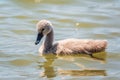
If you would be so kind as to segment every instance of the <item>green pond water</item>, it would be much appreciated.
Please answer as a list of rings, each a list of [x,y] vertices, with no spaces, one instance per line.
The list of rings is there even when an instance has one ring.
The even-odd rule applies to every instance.
[[[120,24],[120,0],[0,0],[0,80],[120,80]],[[38,50],[40,45],[34,45],[34,43],[36,39],[36,24],[40,19],[45,19],[49,20],[53,23],[55,35],[55,41],[56,41],[68,38],[91,39],[104,39],[108,40],[108,46],[105,52],[95,54],[93,55],[97,58],[91,58],[91,57],[87,55],[71,56],[61,56],[57,57],[53,55],[43,56],[39,56]]]

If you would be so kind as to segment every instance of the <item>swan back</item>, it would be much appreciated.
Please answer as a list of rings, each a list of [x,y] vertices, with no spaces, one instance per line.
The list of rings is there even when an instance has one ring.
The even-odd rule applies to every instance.
[[[85,39],[67,39],[59,41],[55,44],[54,45],[50,52],[55,53],[57,53],[57,55],[67,55],[78,54],[82,53],[85,54],[83,53],[87,54],[91,54],[104,51],[106,49],[107,45],[107,41],[105,40],[99,40]]]

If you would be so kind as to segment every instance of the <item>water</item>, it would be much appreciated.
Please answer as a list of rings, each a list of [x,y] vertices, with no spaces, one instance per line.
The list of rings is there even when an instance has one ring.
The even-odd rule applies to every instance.
[[[119,80],[120,78],[120,61],[120,44],[119,46],[120,38],[120,0],[64,0],[58,0],[60,1],[54,0],[0,0],[0,80],[48,80],[46,79],[55,80],[94,80],[92,79],[99,80]],[[93,55],[97,57],[97,59],[96,58],[92,58],[86,55],[76,56],[54,57],[56,56],[50,55],[52,56],[38,56],[38,50],[39,46],[35,46],[34,44],[36,37],[36,31],[35,26],[37,22],[42,19],[46,19],[49,20],[53,23],[55,32],[55,41],[68,38],[82,38],[103,39],[107,39],[108,41],[108,48],[106,49],[106,53],[100,53]],[[103,60],[99,60],[98,58],[102,59]]]

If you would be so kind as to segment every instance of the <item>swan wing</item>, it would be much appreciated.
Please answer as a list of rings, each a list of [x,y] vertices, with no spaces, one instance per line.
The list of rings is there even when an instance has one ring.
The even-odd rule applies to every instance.
[[[55,48],[56,53],[61,54],[74,54],[83,53],[92,54],[92,53],[104,51],[107,45],[107,41],[105,40],[99,40],[85,39],[66,39],[64,40],[59,41],[53,46],[55,47],[56,45],[56,50]]]

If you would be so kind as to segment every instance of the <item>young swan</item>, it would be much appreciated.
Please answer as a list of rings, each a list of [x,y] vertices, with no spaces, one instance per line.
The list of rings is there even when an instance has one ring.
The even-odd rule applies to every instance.
[[[43,36],[45,36],[45,40],[42,44],[42,45],[39,50],[39,51],[41,55],[43,54],[47,54],[52,53],[58,55],[67,55],[78,54],[83,53],[91,55],[94,53],[104,51],[107,45],[107,41],[105,40],[100,40],[84,39],[67,39],[59,41],[54,44],[53,45],[54,34],[52,25],[50,21],[44,20],[42,20],[38,22],[37,25],[38,34],[37,37],[35,44],[37,45],[40,41]]]

